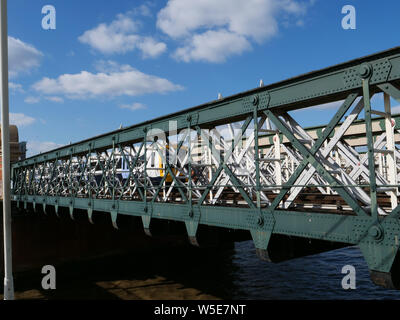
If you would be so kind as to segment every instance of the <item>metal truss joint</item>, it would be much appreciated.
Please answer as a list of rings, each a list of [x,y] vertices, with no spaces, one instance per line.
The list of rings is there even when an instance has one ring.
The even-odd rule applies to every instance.
[[[362,79],[366,79],[371,77],[372,75],[372,70],[373,72],[372,66],[368,63],[364,63],[360,66],[359,73],[359,74]]]

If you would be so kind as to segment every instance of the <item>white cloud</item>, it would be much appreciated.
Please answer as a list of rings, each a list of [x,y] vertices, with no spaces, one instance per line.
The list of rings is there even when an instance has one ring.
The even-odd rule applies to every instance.
[[[55,79],[45,77],[41,80],[33,84],[33,89],[45,95],[63,95],[68,98],[73,99],[79,99],[103,97],[128,96],[134,96],[151,93],[163,93],[184,89],[179,85],[175,84],[166,79],[143,73],[127,65],[120,66],[113,61],[102,64],[105,69],[112,67],[112,71],[93,73],[86,71],[82,71],[76,74],[64,74]]]
[[[92,48],[105,54],[121,54],[138,49],[140,50],[145,58],[149,57],[153,58],[158,56],[166,50],[166,44],[158,41],[150,37],[144,37],[137,34],[140,24],[132,19],[128,14],[118,14],[116,19],[109,24],[103,23],[92,29],[85,32],[77,39],[81,42],[87,44],[92,47]],[[144,7],[140,10],[145,13]]]
[[[19,92],[23,93],[24,91],[22,85],[17,83],[11,82],[9,82],[9,89],[14,92]]]
[[[34,155],[52,150],[60,147],[63,145],[53,142],[46,142],[32,141],[28,141],[27,144],[27,157],[33,156]]]
[[[199,35],[195,35],[191,38],[189,43],[185,46],[177,49],[174,55],[178,60],[182,60],[186,62],[193,61],[223,62],[230,56],[234,54],[241,54],[242,52],[251,48],[249,41],[243,36],[223,30],[217,31],[213,31],[211,30]]]
[[[15,77],[20,73],[27,72],[33,68],[38,67],[40,63],[40,60],[43,54],[33,46],[13,37],[9,36],[8,38],[9,60],[9,73],[11,77]]]
[[[155,5],[149,2],[145,2],[147,3],[141,5],[138,7],[133,9],[132,12],[137,15],[145,16],[146,17],[151,17],[152,15],[152,13],[150,7],[151,6]]]
[[[89,45],[93,48],[103,53],[109,54],[118,53],[124,53],[134,49],[139,37],[132,33],[137,31],[138,25],[131,19],[123,14],[119,14],[116,19],[109,25],[102,23],[95,28],[87,31],[77,39],[81,42]]]
[[[40,98],[39,97],[29,96],[25,98],[24,101],[26,103],[31,104],[35,104],[39,102],[40,102]]]
[[[102,73],[116,73],[124,71],[128,71],[132,69],[132,67],[128,65],[121,65],[117,62],[112,60],[99,60],[95,61],[94,66],[96,70]]]
[[[188,1],[184,0],[169,0],[166,6],[157,15],[157,27],[173,39],[184,40],[184,46],[177,49],[174,56],[187,62],[193,60],[206,60],[212,62],[221,62],[231,55],[240,53],[251,48],[251,41],[262,43],[277,34],[279,30],[278,19],[279,15],[284,14],[294,16],[302,16],[306,11],[306,4],[295,0],[217,0]],[[229,51],[220,59],[216,59],[216,55],[225,50]]]
[[[53,96],[50,96],[46,97],[46,100],[58,103],[63,103],[64,101],[61,97]]]
[[[9,116],[9,120],[10,124],[13,124],[19,127],[26,126],[27,126],[35,122],[36,120],[33,118],[24,114],[20,113],[10,113]]]
[[[141,103],[135,103],[131,104],[125,104],[120,106],[121,109],[127,109],[133,111],[139,110],[142,109],[147,109],[146,105],[145,105]]]
[[[154,38],[148,37],[144,37],[141,42],[138,43],[138,47],[142,52],[143,57],[146,58],[151,57],[149,58],[154,58],[162,54],[167,48],[166,44],[162,42],[158,42],[153,39]]]

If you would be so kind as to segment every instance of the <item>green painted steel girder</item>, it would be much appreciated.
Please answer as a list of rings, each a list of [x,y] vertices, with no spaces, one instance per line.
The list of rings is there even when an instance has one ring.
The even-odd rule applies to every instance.
[[[341,216],[332,214],[320,213],[303,213],[292,211],[275,210],[274,215],[276,220],[274,229],[274,233],[340,242],[352,244],[357,244],[358,239],[354,235],[353,231],[359,222],[356,216]],[[137,201],[110,200],[100,199],[90,199],[59,197],[45,197],[28,195],[20,198],[17,195],[13,200],[22,202],[33,203],[37,205],[57,205],[63,207],[69,207],[71,202],[74,201],[74,208],[85,210],[89,208],[94,211],[111,212],[118,206],[118,214],[142,217],[145,209],[143,202]],[[193,209],[196,213],[202,212],[198,222],[205,225],[233,229],[248,230],[261,229],[258,223],[258,216],[254,214],[254,209],[250,208],[240,208],[209,206],[194,206]],[[151,206],[152,218],[172,220],[185,222],[190,220],[187,216],[187,207],[183,205],[167,203],[147,203],[147,206]]]

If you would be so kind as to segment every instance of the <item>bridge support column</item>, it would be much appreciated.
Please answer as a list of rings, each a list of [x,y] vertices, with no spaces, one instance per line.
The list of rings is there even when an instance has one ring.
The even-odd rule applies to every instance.
[[[257,256],[262,260],[270,262],[274,262],[271,258],[271,253],[269,249],[269,245],[273,229],[275,224],[275,220],[272,214],[265,215],[261,214],[258,217],[254,216],[252,221],[249,221],[253,227],[250,231],[255,247]]]
[[[69,213],[72,220],[74,220],[74,214],[73,216],[74,211],[74,207],[72,205],[70,206],[69,207]]]
[[[369,268],[372,281],[376,284],[391,289],[400,289],[400,262],[399,247],[400,225],[398,219],[387,218],[386,218],[380,223],[373,223],[362,231],[357,229],[353,230],[360,240],[358,244],[359,247]]]
[[[118,212],[116,211],[111,211],[110,213],[113,227],[118,230],[119,229],[117,224],[117,220]]]
[[[365,244],[360,244],[360,248],[363,254],[369,268],[371,279],[376,285],[382,286],[389,289],[400,289],[400,259],[398,251],[398,246],[388,247],[384,245],[380,244]]]
[[[94,224],[92,217],[93,215],[93,210],[92,208],[88,208],[87,211],[88,215],[88,219],[91,224]]]
[[[199,223],[196,221],[185,221],[185,224],[188,235],[189,240],[191,244],[195,246],[200,247],[200,245],[196,236]]]
[[[144,231],[146,235],[151,237],[152,235],[150,231],[150,226],[151,216],[147,215],[143,215],[141,216],[143,225]]]
[[[268,247],[269,241],[271,237],[272,232],[267,230],[260,230],[254,229],[250,231],[253,239],[256,251],[257,256],[262,260],[270,262],[272,262],[268,251]]]

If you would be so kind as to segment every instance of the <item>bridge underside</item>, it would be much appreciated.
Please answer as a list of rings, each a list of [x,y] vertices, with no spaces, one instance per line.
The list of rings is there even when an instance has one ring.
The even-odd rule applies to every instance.
[[[211,239],[215,227],[246,232],[253,239],[258,255],[262,258],[274,262],[348,245],[358,245],[363,253],[374,281],[387,287],[398,287],[400,270],[397,261],[400,231],[399,216],[399,183],[400,165],[398,148],[400,119],[392,114],[391,107],[393,100],[400,101],[400,47],[229,97],[67,146],[28,159],[12,165],[13,199],[20,206],[32,203],[33,209],[40,204],[45,212],[51,206],[57,214],[60,207],[67,207],[72,218],[76,209],[85,209],[90,221],[94,210],[110,213],[111,221],[116,228],[118,215],[140,216],[145,230],[150,236],[154,219],[172,220],[184,223],[190,240],[194,245],[201,245],[199,230],[206,225],[210,231],[206,239]],[[303,128],[296,119],[299,109],[312,110],[329,107],[336,113],[323,127]]]

